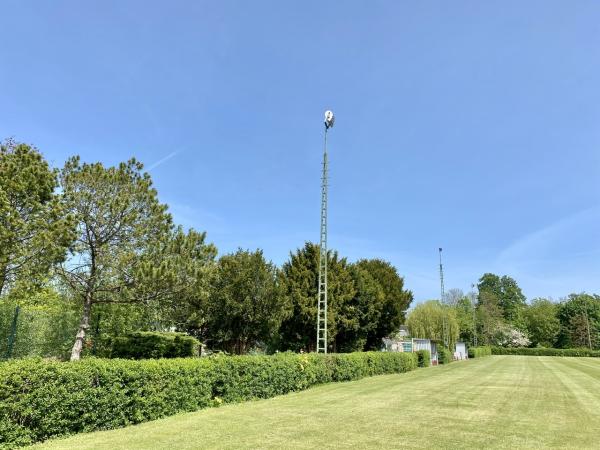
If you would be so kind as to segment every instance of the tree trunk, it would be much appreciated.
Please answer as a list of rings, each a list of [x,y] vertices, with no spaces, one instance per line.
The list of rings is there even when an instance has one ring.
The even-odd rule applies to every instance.
[[[7,277],[7,264],[2,264],[2,266],[0,266],[0,297],[3,293]]]
[[[85,296],[83,312],[79,327],[76,336],[75,342],[72,351],[70,360],[75,361],[80,360],[81,353],[86,333],[89,328],[91,312],[92,300],[92,294],[88,291]]]

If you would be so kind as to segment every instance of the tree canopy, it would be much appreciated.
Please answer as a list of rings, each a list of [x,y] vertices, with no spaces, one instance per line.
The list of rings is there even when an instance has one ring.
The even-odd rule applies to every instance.
[[[538,298],[533,300],[526,310],[524,315],[527,328],[531,342],[534,346],[551,347],[555,344],[560,328],[560,321],[557,315],[558,309],[558,305],[547,299]]]
[[[522,318],[522,313],[526,305],[526,299],[520,288],[514,279],[505,275],[501,277],[491,273],[486,273],[479,279],[478,288],[480,296],[485,295],[489,296],[493,295],[497,299],[497,303],[505,320],[510,324],[518,328],[524,328],[524,324]]]
[[[419,304],[410,312],[407,319],[407,323],[411,336],[418,338],[426,338],[442,342],[444,342],[444,330],[447,329],[448,343],[449,348],[453,348],[459,336],[459,326],[454,309],[441,304],[438,300],[432,300]]]
[[[278,346],[280,350],[309,351],[315,350],[316,344],[316,331],[319,246],[313,243],[307,242],[304,247],[290,254],[290,259],[283,264],[282,270],[284,293],[292,308],[292,315],[283,322],[279,333]],[[350,319],[347,315],[350,310],[346,305],[354,298],[356,291],[347,260],[339,257],[337,252],[329,250],[328,255],[328,342],[331,349],[335,351],[335,339],[340,327],[347,326]]]
[[[172,222],[166,206],[159,202],[148,174],[142,172],[142,164],[133,159],[114,167],[105,168],[101,163],[82,164],[77,156],[67,161],[61,175],[61,185],[66,199],[69,212],[77,220],[77,237],[70,249],[70,257],[61,267],[60,276],[82,304],[82,316],[73,347],[71,360],[79,359],[90,323],[90,318],[93,305],[99,303],[142,301],[146,300],[128,295],[136,285],[137,270],[143,254],[167,236],[172,226]]]
[[[0,144],[0,296],[6,293],[15,285],[19,285],[23,288],[43,284],[52,265],[64,260],[66,250],[74,238],[74,221],[72,216],[67,213],[62,196],[55,192],[57,185],[57,172],[51,169],[38,150],[28,145],[10,140]]]
[[[234,253],[222,256],[218,261],[216,278],[206,311],[208,319],[207,328],[207,342],[213,348],[221,349],[241,355],[259,344],[263,346],[272,341],[283,320],[288,317],[291,311],[288,299],[282,295],[281,278],[277,267],[265,259],[261,250],[249,251],[240,249]]]

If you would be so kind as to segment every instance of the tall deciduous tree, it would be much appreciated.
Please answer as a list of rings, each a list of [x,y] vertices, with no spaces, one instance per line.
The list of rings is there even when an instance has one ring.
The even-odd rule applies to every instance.
[[[364,259],[357,262],[357,266],[368,272],[371,276],[380,286],[383,291],[384,300],[381,304],[381,312],[377,321],[377,326],[369,330],[366,347],[369,349],[376,349],[380,347],[382,338],[387,336],[397,331],[406,318],[406,313],[413,299],[413,295],[411,291],[404,288],[404,280],[398,273],[395,267],[389,262],[379,259]]]
[[[167,236],[172,227],[171,218],[165,205],[160,204],[149,175],[142,172],[143,165],[133,159],[114,167],[105,167],[100,163],[82,164],[77,156],[68,160],[61,174],[61,185],[68,203],[69,211],[77,220],[77,238],[72,246],[69,260],[63,264],[59,273],[74,293],[82,303],[82,315],[71,354],[71,360],[79,360],[90,321],[92,309],[94,304],[124,301],[142,301],[138,298],[131,298],[130,293],[136,284],[141,256]]]
[[[67,214],[61,196],[56,194],[57,180],[57,173],[50,168],[39,152],[34,147],[8,140],[0,145],[0,295],[4,294],[17,282],[24,284],[38,284],[46,277],[51,266],[65,258],[67,248],[74,238],[74,222],[71,216]]]
[[[497,344],[497,340],[501,332],[505,327],[505,323],[497,295],[489,291],[485,290],[479,292],[479,299],[477,307],[476,321],[479,343],[488,345]]]
[[[558,316],[561,325],[557,341],[558,346],[565,348],[582,346],[596,348],[600,347],[600,296],[596,295],[582,294],[571,294],[568,298],[561,302],[558,307]]]
[[[315,244],[307,242],[304,247],[290,255],[290,260],[284,263],[282,270],[285,293],[292,306],[292,315],[282,323],[277,346],[283,350],[304,351],[313,351],[316,347],[317,292],[318,276],[319,246]],[[342,323],[347,319],[344,315],[347,310],[344,306],[354,298],[356,291],[345,257],[340,259],[336,251],[328,251],[328,339],[330,347],[335,351],[335,338]]]
[[[240,355],[259,344],[264,344],[272,340],[279,328],[283,319],[289,316],[291,310],[287,298],[283,294],[281,283],[277,267],[270,262],[266,261],[261,250],[253,251],[239,250],[233,254],[225,255],[219,259],[216,279],[208,308],[207,336],[209,345],[214,348],[220,348]]]
[[[526,299],[520,288],[514,279],[506,275],[501,277],[490,273],[486,273],[480,279],[478,285],[480,296],[485,293],[495,296],[504,318],[507,322],[515,327],[523,329],[524,325],[522,314],[526,306]]]
[[[547,299],[538,298],[533,300],[531,304],[527,308],[524,314],[527,330],[528,330],[531,342],[534,346],[553,347],[560,329],[560,322],[558,318],[558,305]]]
[[[475,340],[474,335],[476,331],[476,317],[475,306],[469,297],[464,295],[454,303],[454,307],[459,327],[459,339],[464,342],[474,345]]]

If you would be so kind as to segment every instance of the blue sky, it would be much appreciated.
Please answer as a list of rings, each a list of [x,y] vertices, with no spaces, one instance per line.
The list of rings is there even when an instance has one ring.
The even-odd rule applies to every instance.
[[[318,241],[320,170],[323,110],[333,109],[337,120],[330,137],[330,246],[351,259],[380,256],[394,263],[419,301],[439,296],[437,248],[444,247],[446,288],[468,289],[485,271],[514,276],[528,297],[551,296],[556,299],[575,291],[600,292],[600,5],[595,1],[419,1],[322,2],[224,1],[154,2],[150,1],[40,2],[1,0],[2,38],[0,45],[0,138],[10,137],[36,145],[53,164],[60,167],[69,155],[80,154],[84,160],[113,164],[136,155],[150,170],[160,195],[180,224],[205,231],[222,252],[259,247],[278,265],[307,240]]]

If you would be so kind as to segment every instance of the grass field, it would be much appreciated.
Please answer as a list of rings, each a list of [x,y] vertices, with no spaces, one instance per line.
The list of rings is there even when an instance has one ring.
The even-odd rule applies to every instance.
[[[496,356],[414,371],[406,374],[379,376],[354,382],[325,385],[307,391],[265,400],[227,406],[180,415],[123,429],[80,435],[61,440],[50,441],[39,447],[50,449],[138,449],[271,448],[458,448],[600,448],[600,360],[589,358]]]

